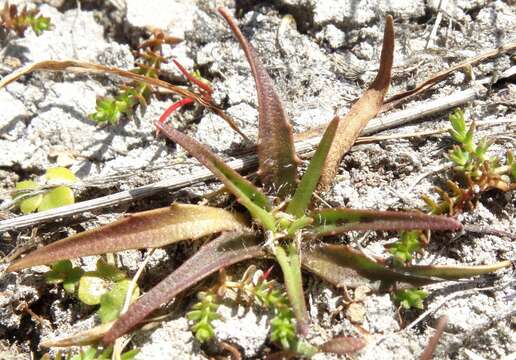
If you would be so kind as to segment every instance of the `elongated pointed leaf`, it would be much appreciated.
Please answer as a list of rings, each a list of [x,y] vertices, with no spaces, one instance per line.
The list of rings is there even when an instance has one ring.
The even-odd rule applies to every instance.
[[[255,220],[259,221],[263,226],[270,230],[273,230],[275,221],[272,215],[268,211],[272,207],[266,196],[254,185],[224,163],[223,160],[213,153],[205,146],[201,144],[194,139],[167,125],[156,122],[156,126],[162,133],[181,146],[212,172],[218,179],[224,183],[227,189],[233,193],[241,204],[247,208]]]
[[[255,80],[259,106],[259,127],[258,142],[259,174],[262,181],[265,186],[274,190],[281,196],[291,193],[295,189],[298,159],[295,152],[291,126],[284,111],[283,106],[272,81],[252,46],[243,35],[231,15],[224,9],[220,8],[219,12],[226,20],[245,53]]]
[[[128,311],[119,318],[103,339],[104,343],[109,344],[132,329],[151,313],[162,305],[168,302],[181,292],[211,274],[220,269],[244,260],[265,255],[254,233],[231,232],[223,234],[218,238],[204,246],[194,255],[172,273],[129,307]]]
[[[367,124],[370,119],[376,116],[382,106],[384,97],[388,89],[391,77],[391,70],[393,61],[394,43],[394,37],[393,20],[391,16],[387,16],[380,62],[380,67],[377,76],[366,92],[362,96],[351,108],[345,117],[340,123],[338,127],[336,136],[326,160],[320,182],[321,188],[327,188],[333,181],[340,162],[343,156],[351,147],[360,133]]]
[[[123,250],[165,246],[182,240],[195,239],[218,232],[236,230],[246,228],[242,217],[222,209],[204,206],[180,204],[174,204],[168,207],[127,215],[114,223],[75,235],[48,245],[33,252],[11,265],[7,270],[14,271],[24,268],[39,265],[52,263],[60,260],[119,251]]]
[[[409,266],[402,269],[388,267],[383,260],[369,258],[349,246],[324,244],[320,247],[303,252],[303,266],[309,271],[338,287],[345,286],[353,288],[364,284],[363,277],[372,280],[396,281],[408,283],[418,286],[446,280],[454,280],[493,272],[512,265],[510,261],[499,262],[491,265],[469,266]]]
[[[418,229],[427,230],[450,230],[454,231],[459,230],[462,226],[458,221],[452,218],[443,216],[428,215],[416,212],[362,210],[343,208],[336,209],[324,209],[314,211],[310,216],[314,218],[314,225],[313,232],[318,236],[329,236],[351,231],[366,231],[370,230],[385,231],[397,231]]]
[[[292,199],[289,203],[287,208],[287,212],[299,218],[303,216],[305,211],[308,207],[314,191],[318,183],[327,156],[335,136],[337,127],[339,124],[339,118],[337,115],[330,123],[326,130],[316,151],[309,165],[298,186]]]

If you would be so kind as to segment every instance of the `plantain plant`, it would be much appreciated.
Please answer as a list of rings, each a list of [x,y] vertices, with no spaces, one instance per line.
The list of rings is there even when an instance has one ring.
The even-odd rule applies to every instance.
[[[258,178],[261,186],[255,185],[233,170],[205,146],[188,136],[161,122],[155,123],[159,131],[182,147],[213,173],[240,204],[231,211],[214,207],[176,203],[169,207],[126,215],[115,223],[72,236],[41,248],[10,265],[10,271],[77,257],[133,249],[160,247],[184,240],[194,240],[209,237],[215,237],[157,285],[137,300],[109,327],[104,326],[90,341],[101,338],[105,346],[132,330],[154,311],[190,287],[218,270],[251,258],[267,258],[277,260],[282,271],[289,305],[282,310],[293,315],[279,317],[277,329],[294,329],[289,333],[274,334],[285,352],[308,358],[316,352],[346,353],[358,350],[367,343],[363,338],[338,337],[318,347],[310,345],[305,338],[310,325],[303,291],[302,268],[337,286],[357,287],[367,279],[382,281],[386,285],[401,282],[418,286],[439,281],[479,275],[510,266],[509,261],[483,266],[421,266],[406,264],[403,268],[391,267],[385,260],[369,257],[347,245],[326,244],[320,241],[351,231],[409,231],[413,230],[458,231],[462,224],[453,218],[412,212],[379,211],[342,208],[316,208],[312,201],[314,191],[330,186],[343,154],[351,147],[362,128],[378,113],[389,84],[393,58],[394,34],[392,17],[387,17],[378,76],[344,118],[336,116],[329,124],[313,157],[300,181],[297,177],[300,161],[295,152],[291,127],[272,81],[255,52],[226,10],[220,9],[220,13],[226,20],[245,53],[255,80],[259,107],[258,159],[259,163]]]

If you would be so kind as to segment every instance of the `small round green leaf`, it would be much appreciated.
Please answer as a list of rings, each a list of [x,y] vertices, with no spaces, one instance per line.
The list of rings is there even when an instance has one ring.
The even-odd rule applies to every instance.
[[[64,183],[73,183],[77,181],[76,177],[72,171],[66,168],[62,167],[55,167],[53,168],[49,168],[46,172],[45,176],[46,178],[49,182]]]
[[[131,281],[126,279],[119,282],[115,283],[112,289],[103,295],[100,300],[100,307],[98,313],[102,323],[106,323],[114,320],[118,318],[120,312],[123,306],[128,289]],[[131,301],[136,300],[139,295],[139,288],[136,286],[133,292]]]
[[[38,211],[43,211],[63,206],[73,204],[74,202],[74,197],[73,193],[71,189],[65,186],[60,186],[55,188],[44,194],[41,203],[39,204]]]
[[[96,264],[96,270],[95,272],[97,276],[109,281],[113,282],[117,282],[126,278],[126,274],[115,266],[107,263],[103,259],[99,259]]]
[[[79,283],[78,294],[79,299],[84,303],[88,305],[98,305],[101,301],[101,297],[109,290],[110,282],[102,278],[97,276],[96,272],[86,272],[80,279]]]
[[[39,195],[32,196],[19,201],[18,205],[23,214],[28,214],[34,212],[38,207],[42,201],[43,195],[39,194]],[[16,190],[34,190],[39,188],[39,185],[35,182],[31,180],[27,180],[25,181],[21,181],[16,184]],[[14,200],[24,194],[19,192],[19,194],[15,193]]]

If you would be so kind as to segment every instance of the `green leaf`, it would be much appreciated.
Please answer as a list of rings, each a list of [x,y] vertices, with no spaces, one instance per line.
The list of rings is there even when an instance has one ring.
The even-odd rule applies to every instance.
[[[100,303],[102,297],[109,289],[112,283],[104,278],[98,276],[97,272],[86,272],[80,279],[79,283],[78,292],[78,298],[84,303],[88,305],[96,305]]]
[[[30,23],[30,25],[33,30],[36,34],[38,36],[42,34],[45,31],[49,30],[51,26],[51,23],[50,18],[41,16],[37,16],[39,17],[31,18]]]
[[[114,223],[81,233],[53,243],[36,250],[9,266],[8,271],[15,271],[27,267],[51,263],[60,260],[92,255],[96,255],[130,249],[136,249],[163,246],[187,239],[198,239],[204,236],[225,231],[244,229],[245,223],[242,216],[225,210],[206,206],[179,204],[174,204],[169,207],[126,215]]]
[[[70,170],[66,168],[62,167],[56,167],[52,168],[48,168],[45,174],[46,179],[50,182],[67,183],[71,184],[77,181],[77,179],[74,173]]]
[[[95,274],[100,277],[108,281],[115,282],[121,281],[126,278],[126,274],[121,270],[115,266],[107,263],[103,259],[99,259],[96,264],[96,269]]]
[[[393,256],[395,265],[402,267],[411,260],[414,253],[418,252],[421,248],[420,235],[420,231],[405,231],[400,234],[400,239],[393,244],[389,249],[389,251]]]
[[[74,197],[73,191],[69,187],[65,186],[59,186],[52,189],[44,194],[41,202],[38,208],[38,211],[44,211],[55,208],[63,206],[72,204],[75,202]]]
[[[28,214],[34,212],[38,207],[41,203],[43,197],[42,193],[34,196],[28,197],[23,199],[18,202],[18,205],[23,214]],[[39,185],[35,182],[31,180],[27,180],[25,181],[21,181],[16,184],[16,190],[35,190],[39,188]],[[17,195],[15,191],[14,199],[15,199],[23,195],[22,193]]]
[[[71,360],[95,360],[95,357],[97,353],[97,349],[93,347],[89,347],[86,351],[81,350],[80,353],[71,358],[73,359]]]
[[[314,219],[314,225],[313,232],[318,236],[332,236],[341,233],[352,231],[365,231],[369,230],[384,231],[395,231],[419,229],[440,230],[450,230],[454,231],[459,230],[462,226],[457,220],[448,217],[431,215],[427,215],[417,212],[407,212],[364,210],[341,208],[334,209],[322,209],[314,211],[311,215]]]
[[[110,98],[101,98],[97,100],[96,112],[90,115],[91,119],[99,123],[117,124],[122,114],[122,113],[117,105],[115,100]]]
[[[249,211],[254,219],[262,224],[267,230],[275,231],[275,220],[273,215],[268,212],[273,208],[266,196],[254,185],[232,169],[206,147],[190,137],[165,124],[156,121],[156,127],[169,138],[181,146],[212,172],[219,180],[223,182],[227,189],[236,196],[238,201]]]
[[[78,267],[73,267],[72,263],[68,260],[64,260],[56,263],[51,266],[51,270],[45,274],[46,282],[50,284],[54,284],[63,283],[63,287],[68,294],[74,294],[81,277],[85,273],[82,269]]]
[[[463,143],[465,140],[467,132],[466,131],[466,126],[464,116],[464,112],[460,109],[456,109],[453,113],[449,115],[449,120],[452,125],[452,129],[449,130],[450,135],[459,143]]]
[[[113,288],[109,291],[101,296],[100,301],[100,307],[98,313],[102,323],[107,323],[117,319],[124,304],[125,298],[131,282],[132,281],[127,279],[118,282],[114,284]],[[134,301],[138,298],[139,294],[139,288],[136,286],[132,294],[132,301]]]
[[[462,148],[458,146],[454,146],[448,155],[449,159],[455,163],[457,165],[462,167],[466,165],[470,159],[470,156],[468,152],[462,150]]]
[[[235,21],[226,10],[221,8],[219,12],[227,22],[245,54],[255,81],[258,99],[259,113],[259,128],[257,149],[259,162],[259,175],[262,182],[267,188],[275,191],[278,196],[283,197],[293,191],[296,183],[298,158],[295,151],[291,125],[284,111],[282,103],[275,89],[274,84],[252,46],[242,34]]]
[[[289,203],[286,211],[298,218],[302,217],[305,211],[308,207],[314,191],[319,181],[320,176],[325,163],[326,158],[333,142],[339,122],[339,118],[337,115],[329,124],[313,157],[307,169],[298,186],[292,199]]]
[[[487,274],[511,266],[511,261],[505,261],[489,265],[465,266],[460,265],[452,266],[422,266],[412,265],[400,269],[387,266],[385,260],[371,258],[348,246],[324,244],[316,248],[305,250],[303,254],[302,263],[305,268],[320,277],[338,287],[346,286],[350,288],[354,288],[368,282],[363,279],[380,280],[391,282],[397,281],[409,283],[418,286],[448,280],[455,280],[473,276]]]
[[[404,289],[400,290],[395,293],[395,299],[404,309],[408,310],[411,308],[424,309],[423,300],[429,295],[426,291],[419,289],[413,288],[411,289]]]

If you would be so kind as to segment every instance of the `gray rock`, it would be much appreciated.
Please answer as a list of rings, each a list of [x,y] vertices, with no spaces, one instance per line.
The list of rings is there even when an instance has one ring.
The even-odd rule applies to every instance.
[[[40,5],[41,15],[50,17],[54,27],[49,31],[44,31],[41,36],[36,36],[32,31],[28,31],[25,37],[13,40],[8,45],[6,49],[6,55],[15,56],[21,59],[24,63],[51,60],[77,59],[87,61],[96,61],[97,57],[103,52],[107,45],[104,35],[104,28],[95,20],[93,12],[70,10],[63,14],[48,5]]]
[[[238,344],[243,350],[245,358],[259,355],[261,349],[267,340],[269,316],[256,314],[253,309],[249,309],[238,305],[235,312],[235,304],[230,307],[222,304],[218,307],[217,312],[222,316],[222,320],[214,320],[213,325],[218,339],[232,343]]]
[[[135,359],[138,360],[155,360],[153,359],[170,360],[182,359],[195,360],[206,359],[200,352],[199,346],[192,334],[189,328],[187,320],[183,318],[162,322],[158,328],[149,332],[136,335],[133,340],[140,350]]]
[[[316,36],[319,40],[327,42],[332,49],[336,49],[341,47],[345,45],[347,40],[346,37],[346,33],[339,29],[333,24],[328,24],[330,25],[325,26],[322,31],[318,32]]]
[[[386,294],[387,295],[371,295],[365,300],[364,304],[366,312],[366,320],[364,327],[371,333],[390,333],[400,329],[396,316],[396,307],[392,301],[390,295]]]
[[[195,1],[185,0],[157,0],[149,2],[145,2],[138,0],[126,0],[127,16],[127,21],[131,26],[151,29],[157,29],[166,30],[169,35],[184,38],[184,33],[193,29],[193,18],[196,10]]]

